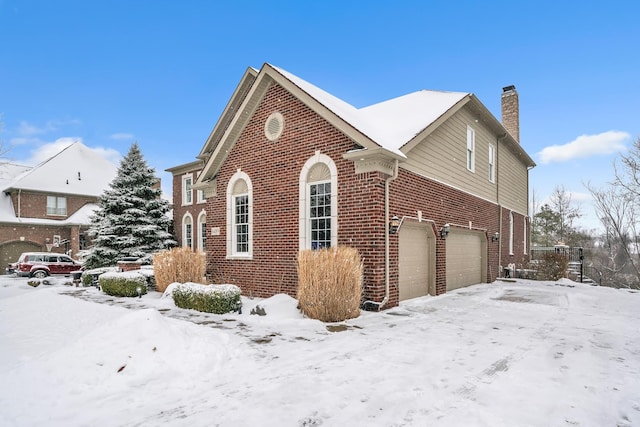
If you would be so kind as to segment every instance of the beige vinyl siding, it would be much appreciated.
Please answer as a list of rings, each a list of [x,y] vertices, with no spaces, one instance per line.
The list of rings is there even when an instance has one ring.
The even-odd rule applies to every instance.
[[[452,186],[472,194],[491,201],[497,202],[496,184],[489,182],[489,165],[488,148],[490,143],[496,144],[496,138],[481,122],[476,122],[476,115],[471,113],[470,108],[465,106],[436,129],[421,142],[416,145],[407,155],[407,161],[401,165],[408,170]],[[471,172],[467,168],[467,125],[475,130],[475,171]]]
[[[497,177],[499,185],[499,203],[506,208],[517,212],[523,215],[528,215],[528,171],[526,165],[522,163],[516,155],[507,147],[505,142],[501,141],[498,147],[498,160]]]

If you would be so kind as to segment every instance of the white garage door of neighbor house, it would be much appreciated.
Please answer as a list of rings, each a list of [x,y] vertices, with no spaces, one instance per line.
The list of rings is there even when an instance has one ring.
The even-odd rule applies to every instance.
[[[429,293],[429,289],[430,279],[433,274],[433,265],[432,258],[436,251],[431,247],[429,239],[429,225],[424,223],[418,223],[404,222],[400,228],[399,235],[399,301],[426,295]]]
[[[484,282],[482,279],[483,263],[483,245],[485,241],[483,234],[479,232],[460,230],[451,230],[446,240],[446,287],[447,291],[467,286]]]

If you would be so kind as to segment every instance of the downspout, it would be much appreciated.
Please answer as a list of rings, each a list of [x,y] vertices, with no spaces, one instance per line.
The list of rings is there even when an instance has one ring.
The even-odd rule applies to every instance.
[[[18,189],[18,219],[22,218],[21,217],[21,189]]]
[[[497,137],[496,156],[496,200],[498,204],[499,208],[499,235],[500,237],[498,243],[498,262],[499,260],[498,269],[499,269],[497,273],[499,278],[500,272],[500,268],[502,265],[502,248],[503,234],[502,230],[503,224],[503,207],[500,201],[500,182],[499,175],[498,171],[500,162],[499,163],[500,141],[506,138],[507,134],[505,133]]]
[[[378,311],[389,302],[390,290],[390,248],[389,225],[390,218],[389,214],[390,182],[396,179],[398,175],[398,160],[395,160],[393,174],[385,179],[385,257],[385,296],[381,302],[370,301],[365,301],[363,305],[374,304],[378,306]]]

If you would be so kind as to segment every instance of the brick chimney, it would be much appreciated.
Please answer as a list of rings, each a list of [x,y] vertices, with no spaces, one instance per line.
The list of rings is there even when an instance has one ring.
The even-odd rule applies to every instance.
[[[512,137],[518,142],[520,142],[519,136],[519,101],[517,92],[514,85],[503,87],[503,92],[501,96],[502,124]]]

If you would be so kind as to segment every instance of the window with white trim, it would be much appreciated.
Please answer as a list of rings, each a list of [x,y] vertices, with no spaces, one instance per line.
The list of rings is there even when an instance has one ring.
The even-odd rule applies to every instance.
[[[251,258],[253,241],[252,237],[253,225],[253,219],[252,184],[248,175],[239,169],[232,177],[229,182],[227,190],[227,257]]]
[[[337,246],[337,169],[332,159],[324,154],[317,153],[306,162],[301,172],[300,179],[300,249],[319,249]]]
[[[488,178],[491,183],[495,183],[496,171],[495,165],[496,155],[495,145],[491,144],[489,144],[488,157],[489,157],[488,166]]]
[[[475,172],[475,133],[474,129],[467,125],[467,169],[472,172]]]
[[[190,213],[186,213],[183,217],[183,242],[181,246],[186,247],[193,249],[193,219]]]
[[[193,183],[193,174],[189,173],[190,174],[185,174],[182,178],[182,205],[191,205],[193,202],[193,191],[192,187]]]
[[[527,248],[527,218],[524,218],[523,221],[523,242],[524,248],[523,246],[523,251],[525,255],[528,253]]]
[[[512,255],[514,254],[514,217],[513,212],[510,212],[509,223],[509,254]]]
[[[198,249],[203,252],[207,251],[206,250],[206,212],[202,211],[198,217]]]
[[[66,216],[67,214],[67,197],[47,196],[47,200],[46,211],[47,215]]]

